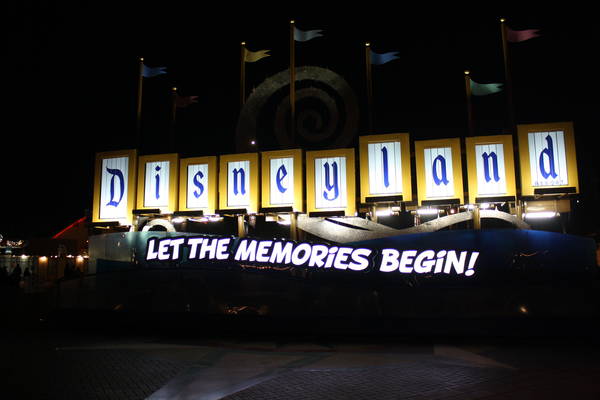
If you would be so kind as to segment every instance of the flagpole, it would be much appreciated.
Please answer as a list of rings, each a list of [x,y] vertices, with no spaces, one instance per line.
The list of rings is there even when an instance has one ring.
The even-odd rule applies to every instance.
[[[369,133],[372,133],[373,127],[373,114],[372,109],[373,105],[372,80],[371,55],[370,43],[366,42],[365,45],[365,53],[366,75],[367,91],[368,123],[368,127]]]
[[[465,81],[466,96],[467,102],[467,106],[468,122],[469,136],[475,136],[475,122],[473,118],[473,109],[471,99],[471,84],[470,73],[469,69],[464,71]]]
[[[509,122],[509,128],[511,133],[515,134],[516,130],[516,124],[514,108],[513,101],[513,90],[511,74],[510,70],[509,53],[507,41],[507,33],[505,24],[506,20],[503,18],[500,19],[500,24],[502,39],[503,57],[504,63],[505,77],[507,98],[507,102]]]
[[[245,57],[246,53],[245,42],[241,42],[240,65],[240,109],[244,106],[245,102]]]
[[[508,112],[509,116],[510,132],[513,138],[513,149],[516,155],[519,151],[519,144],[513,103],[512,99],[513,95],[511,74],[510,72],[509,53],[507,40],[506,19],[504,18],[500,18],[500,24],[502,39],[502,43],[504,60],[505,80],[506,84],[507,102]],[[519,157],[515,157],[514,160],[516,180],[515,178],[517,199],[520,197],[521,193],[520,168],[520,162]]]
[[[144,61],[143,57],[139,57],[138,78],[138,88],[136,110],[136,144],[138,148],[141,148],[141,125],[142,103],[143,81],[143,61]]]
[[[295,146],[295,78],[295,40],[294,36],[295,30],[295,21],[291,19],[290,24],[290,121],[291,127],[290,131],[291,141]]]
[[[175,136],[176,117],[177,107],[177,88],[172,86],[171,93],[171,110],[170,133],[170,147],[173,152],[174,148],[174,144],[176,143]]]

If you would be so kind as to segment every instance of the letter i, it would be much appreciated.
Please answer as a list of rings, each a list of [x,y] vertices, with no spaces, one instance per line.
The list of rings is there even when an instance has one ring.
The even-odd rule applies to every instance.
[[[159,191],[160,183],[160,176],[158,173],[161,169],[161,167],[157,165],[155,169],[157,171],[157,174],[155,176],[155,180],[156,184],[155,189],[155,195],[157,200],[159,199],[160,195],[160,189]]]

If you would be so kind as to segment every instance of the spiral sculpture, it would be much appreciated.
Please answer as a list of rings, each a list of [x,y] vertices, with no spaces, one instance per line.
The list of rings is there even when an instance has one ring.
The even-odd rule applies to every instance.
[[[344,79],[332,71],[324,68],[312,66],[296,67],[296,118],[295,136],[290,133],[291,115],[289,93],[289,69],[278,73],[266,80],[252,91],[240,113],[236,133],[236,142],[237,152],[257,151],[257,148],[250,143],[255,140],[261,150],[270,150],[291,148],[318,149],[347,147],[353,145],[358,131],[359,109],[356,95]]]

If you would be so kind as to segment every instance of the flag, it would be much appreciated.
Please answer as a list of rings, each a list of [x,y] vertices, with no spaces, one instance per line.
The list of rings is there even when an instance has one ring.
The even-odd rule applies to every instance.
[[[263,58],[270,56],[270,54],[266,54],[271,50],[261,50],[254,52],[247,49],[245,49],[244,56],[244,61],[247,62],[254,62],[258,61]]]
[[[185,108],[191,104],[193,103],[197,103],[198,96],[181,96],[178,94],[176,94],[175,103],[177,108]]]
[[[142,75],[147,78],[148,78],[164,74],[166,74],[166,67],[147,67],[144,63],[143,65],[143,70]]]
[[[397,56],[398,52],[391,52],[379,54],[371,50],[371,63],[375,65],[379,65],[384,64],[391,61],[400,58]]]
[[[472,95],[478,96],[482,96],[496,93],[501,91],[503,89],[499,87],[504,84],[500,83],[495,83],[481,84],[476,82],[471,79],[470,82],[470,86]]]
[[[323,36],[321,32],[323,31],[321,30],[316,30],[304,31],[297,29],[294,25],[294,40],[299,42],[303,42],[319,37]]]
[[[510,42],[515,43],[524,41],[540,36],[538,33],[538,29],[514,30],[512,30],[506,26],[507,41]]]

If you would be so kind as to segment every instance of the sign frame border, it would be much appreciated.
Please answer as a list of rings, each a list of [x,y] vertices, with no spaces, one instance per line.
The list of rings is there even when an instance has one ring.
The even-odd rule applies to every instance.
[[[575,193],[579,193],[579,184],[577,164],[576,149],[573,124],[572,122],[556,122],[552,123],[519,124],[517,126],[519,149],[521,192],[522,196],[535,196],[535,189],[541,189],[545,188],[558,189],[562,188],[575,187]],[[533,132],[552,131],[554,130],[563,130],[565,137],[565,153],[567,164],[567,173],[568,185],[558,185],[533,187],[531,183],[531,169],[529,163],[529,153],[528,134]]]
[[[214,214],[217,206],[217,180],[218,176],[217,165],[217,156],[205,156],[201,157],[180,158],[179,162],[179,211],[193,211],[202,210],[204,214],[205,209],[207,214]],[[188,208],[187,205],[187,170],[188,166],[194,164],[208,164],[208,183],[207,187],[208,207],[204,208]]]
[[[403,202],[412,202],[412,173],[411,162],[410,135],[407,131],[406,133],[401,133],[359,136],[359,143],[360,180],[360,203],[366,203],[366,197],[384,197],[398,195],[402,194]],[[377,194],[371,194],[369,190],[370,187],[369,180],[368,144],[372,143],[381,143],[385,142],[401,142],[401,151],[402,185],[403,193]]]
[[[145,166],[147,162],[170,161],[169,172],[168,204],[167,207],[161,207],[161,213],[169,214],[177,211],[178,203],[179,166],[179,157],[178,153],[163,153],[165,154],[139,156],[138,163],[138,177],[142,177],[142,179],[138,179],[137,186],[137,209],[141,210],[150,209],[155,209],[156,207],[144,205]]]
[[[355,152],[355,148],[339,148],[341,149],[306,151],[306,183],[307,187],[306,194],[307,199],[306,202],[308,213],[315,212],[344,211],[344,216],[354,216],[356,212],[356,185]],[[322,209],[316,208],[315,189],[315,176],[314,178],[315,171],[314,162],[316,158],[326,158],[329,157],[346,157],[346,180],[347,206],[344,208],[332,208]]]
[[[129,187],[127,206],[128,217],[125,218],[124,221],[133,225],[133,216],[132,212],[135,207],[137,191],[136,189],[137,171],[137,161],[138,163],[137,149],[130,149],[126,150],[109,151],[96,153],[95,164],[94,186],[93,193],[92,218],[92,223],[96,223],[122,221],[124,219],[100,219],[100,201],[101,191],[100,184],[102,163],[103,159],[129,156],[128,179],[128,189]]]
[[[304,180],[303,159],[303,149],[290,149],[288,150],[283,150],[267,151],[261,152],[261,207],[265,208],[278,207],[282,205],[275,205],[270,203],[270,160],[278,158],[293,158],[294,172],[294,201],[292,206],[293,211],[304,212],[304,189],[303,184]]]
[[[464,187],[462,165],[461,143],[460,138],[446,138],[444,139],[422,140],[418,140],[414,141],[415,149],[416,175],[418,205],[422,205],[422,201],[435,201],[458,198],[460,204],[464,204]],[[453,177],[454,187],[454,196],[430,198],[426,198],[426,182],[423,151],[428,148],[433,148],[435,147],[450,147],[453,154],[453,161],[452,166],[454,174]]]
[[[250,161],[250,175],[249,184],[251,192],[250,193],[250,204],[246,210],[248,214],[257,213],[258,209],[260,192],[259,187],[259,158],[258,153],[239,153],[235,154],[221,155],[219,158],[219,180],[218,184],[219,200],[219,210],[240,209],[240,206],[227,206],[227,175],[228,171],[227,166],[228,162],[245,161]]]
[[[516,198],[516,187],[515,164],[514,156],[513,139],[512,135],[494,135],[490,136],[482,136],[466,137],[467,174],[468,180],[467,184],[469,201],[470,204],[475,204],[477,198],[492,198],[502,196],[512,196]],[[478,194],[475,146],[485,144],[502,144],[504,147],[504,164],[506,180],[506,194],[498,195],[482,195]]]

